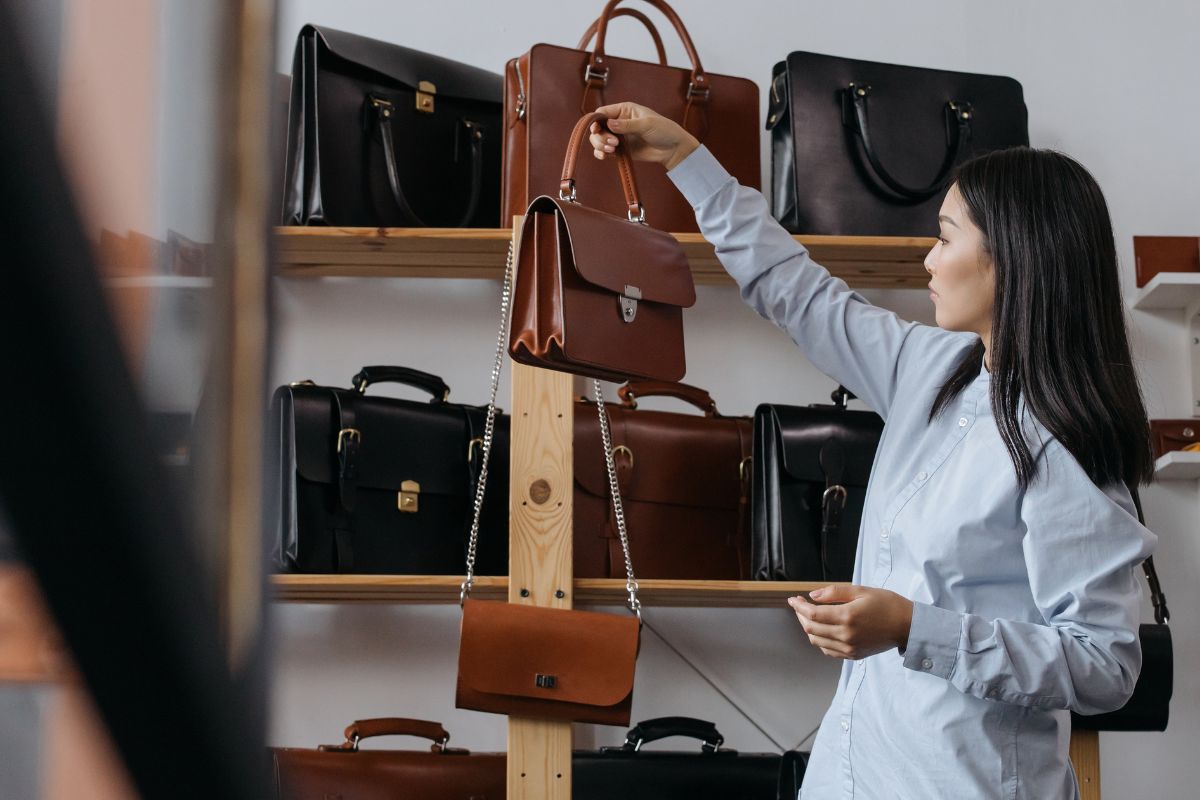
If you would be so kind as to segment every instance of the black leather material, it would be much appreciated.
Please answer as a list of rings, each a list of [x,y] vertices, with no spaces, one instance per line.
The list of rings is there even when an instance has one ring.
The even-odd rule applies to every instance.
[[[723,739],[711,722],[681,717],[671,717],[641,722],[630,731],[623,746],[592,751],[574,751],[572,758],[574,800],[609,800],[614,797],[627,800],[796,800],[809,754],[802,752],[747,754],[719,748]],[[691,751],[640,750],[638,740],[644,743],[675,735],[698,739],[701,744]]]
[[[852,577],[860,523],[868,482],[884,421],[874,412],[847,410],[842,403],[832,406],[807,406],[760,405],[755,411],[751,523],[753,577],[758,580],[845,581]]]
[[[422,574],[462,574],[478,476],[480,447],[487,409],[447,402],[440,377],[405,369],[372,367],[373,384],[398,381],[436,392],[431,402],[376,396],[349,389],[300,384],[280,387],[274,394],[272,409],[278,479],[273,500],[280,513],[275,541],[275,567],[281,571],[311,573]],[[477,554],[476,574],[507,575],[509,418],[498,414]],[[400,511],[400,491],[405,480],[418,483],[417,512]]]
[[[503,80],[500,75],[425,53],[352,34],[306,24],[298,37],[293,62],[284,189],[283,224],[306,225],[441,227],[497,227],[499,223]],[[417,95],[421,81],[435,85],[432,114],[417,110]]]
[[[771,135],[773,214],[787,230],[797,234],[931,236],[937,234],[937,210],[957,164],[977,154],[1028,143],[1027,112],[1020,83],[1010,78],[885,64],[795,51],[773,69],[767,124]]]

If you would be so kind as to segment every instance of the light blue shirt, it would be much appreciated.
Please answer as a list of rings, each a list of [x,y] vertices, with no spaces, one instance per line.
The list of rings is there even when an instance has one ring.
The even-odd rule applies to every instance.
[[[700,228],[749,305],[787,332],[821,371],[848,388],[886,420],[866,496],[853,583],[889,589],[914,601],[908,648],[844,663],[834,699],[820,726],[800,796],[806,800],[838,798],[1028,798],[1039,800],[1079,796],[1069,759],[1070,709],[1087,715],[1120,708],[1132,692],[1141,661],[1138,634],[1140,591],[1136,569],[1153,550],[1155,537],[1138,523],[1129,492],[1123,485],[1097,486],[1065,448],[1029,415],[1022,416],[1038,475],[1024,492],[992,416],[986,369],[931,423],[927,417],[937,391],[979,337],[906,321],[870,303],[810,259],[808,252],[772,219],[762,195],[738,184],[703,146],[668,174],[695,209]]]

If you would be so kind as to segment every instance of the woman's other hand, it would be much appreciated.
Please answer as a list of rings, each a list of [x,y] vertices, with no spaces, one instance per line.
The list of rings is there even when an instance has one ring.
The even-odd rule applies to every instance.
[[[816,604],[807,602],[801,596],[787,599],[811,642],[830,657],[856,660],[897,647],[906,649],[912,618],[913,602],[889,590],[852,585],[831,585],[810,593]]]
[[[607,127],[624,138],[624,145],[628,154],[633,160],[660,163],[669,171],[699,147],[699,142],[677,123],[658,114],[651,109],[631,101],[599,107],[596,112],[608,117]],[[589,141],[594,149],[594,156],[601,160],[615,152],[619,143],[618,139],[598,124],[593,124]]]

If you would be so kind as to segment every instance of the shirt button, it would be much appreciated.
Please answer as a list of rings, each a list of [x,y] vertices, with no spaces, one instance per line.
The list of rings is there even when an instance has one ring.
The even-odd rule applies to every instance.
[[[987,698],[994,698],[998,697],[999,693],[996,688],[989,688],[986,694]]]
[[[926,658],[921,661],[921,666],[923,670],[929,670],[933,668],[933,664],[932,659]]]
[[[958,423],[959,427],[965,427],[968,423],[968,419],[965,417],[963,417],[958,420]]]
[[[850,725],[848,720],[842,719],[840,723],[841,728],[844,732],[848,732]]]
[[[922,482],[926,480],[929,474],[923,471],[917,474],[917,480]]]
[[[881,534],[881,539],[885,541],[889,539],[889,534],[885,529]]]

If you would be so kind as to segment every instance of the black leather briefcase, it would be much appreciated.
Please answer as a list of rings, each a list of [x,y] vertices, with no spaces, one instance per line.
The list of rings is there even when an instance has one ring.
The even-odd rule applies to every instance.
[[[755,580],[848,581],[852,575],[866,490],[884,420],[873,412],[847,410],[846,401],[852,396],[841,387],[833,393],[834,406],[805,406],[760,405],[755,411],[751,523],[752,562]]]
[[[500,75],[425,53],[348,33],[306,24],[299,34],[293,60],[282,223],[292,225],[439,227],[495,227],[499,226],[503,80]]]
[[[797,234],[936,236],[938,209],[956,165],[977,154],[1028,143],[1027,112],[1020,83],[1010,78],[894,65],[795,51],[773,68],[767,126],[771,134],[773,214],[787,230]]]
[[[275,499],[280,514],[276,543],[276,567],[284,571],[305,573],[462,574],[471,523],[487,408],[448,403],[449,387],[436,376],[403,367],[364,367],[352,380],[354,388],[343,389],[302,382],[278,388],[273,399],[273,425],[279,480]],[[507,575],[509,418],[497,415],[475,572],[484,575]],[[367,395],[367,387],[379,383],[400,383],[429,392],[434,399],[425,402]]]
[[[592,751],[574,751],[572,759],[573,779],[572,800],[676,800],[795,800],[802,781],[808,754],[803,752],[747,754],[722,748],[723,738],[712,722],[684,717],[669,717],[643,721],[630,730],[623,746]],[[700,740],[701,749],[686,752],[643,750],[641,745],[671,736],[684,736]]]

